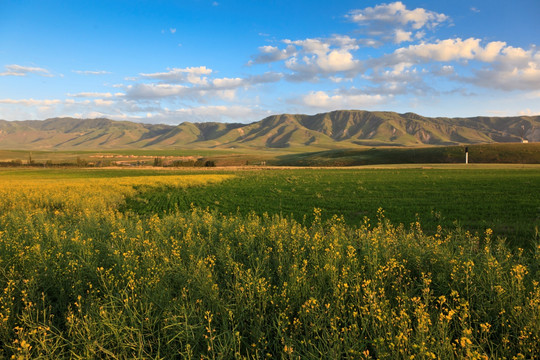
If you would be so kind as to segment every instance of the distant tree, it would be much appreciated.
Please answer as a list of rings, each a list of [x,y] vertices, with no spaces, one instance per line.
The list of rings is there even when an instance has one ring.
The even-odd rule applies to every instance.
[[[78,156],[76,160],[76,165],[79,167],[84,167],[88,165],[87,161],[83,159]]]

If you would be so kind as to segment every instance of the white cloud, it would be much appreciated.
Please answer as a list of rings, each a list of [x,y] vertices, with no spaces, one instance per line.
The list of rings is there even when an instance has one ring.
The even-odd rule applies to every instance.
[[[199,76],[202,74],[211,74],[212,70],[203,66],[183,69],[174,69],[162,73],[140,74],[141,78],[148,79],[164,80],[160,83],[138,83],[130,85],[124,87],[126,97],[135,100],[151,99],[174,98],[184,98],[205,102],[214,97],[230,100],[235,99],[236,89],[243,88],[248,88],[259,84],[275,82],[279,81],[283,77],[282,73],[268,72],[258,75],[253,75],[242,78],[238,77],[234,78],[228,78],[226,77],[213,79],[206,77]]]
[[[329,80],[335,83],[350,82],[352,82],[352,80],[353,79],[340,77],[332,76],[328,78],[331,79]]]
[[[53,77],[53,75],[47,70],[43,68],[35,67],[29,67],[13,64],[11,65],[6,65],[5,67],[6,71],[0,73],[0,76],[26,76],[30,74],[35,74],[40,76],[49,77]]]
[[[179,96],[188,92],[190,88],[183,85],[165,84],[149,84],[137,83],[139,84],[129,85],[126,88],[126,96],[131,99],[151,99],[168,97],[175,96]]]
[[[420,30],[424,28],[433,29],[443,22],[449,21],[449,17],[444,14],[438,13],[421,8],[409,10],[401,1],[391,3],[378,5],[374,7],[367,7],[363,9],[358,9],[350,11],[347,18],[361,26],[369,35],[386,41],[390,40],[396,43],[413,40],[413,32],[415,32],[414,38],[422,38],[426,33]]]
[[[490,43],[483,49],[480,45],[480,39],[470,38],[463,40],[458,38],[454,39],[439,40],[435,43],[423,43],[416,45],[411,45],[405,48],[400,48],[395,51],[393,56],[400,62],[407,62],[414,63],[436,61],[441,62],[445,62],[457,60],[472,60],[477,58],[480,60],[493,60],[496,55],[505,43],[498,42]]]
[[[523,66],[528,64],[532,61],[540,61],[540,52],[536,52],[535,56],[531,50],[528,51],[521,48],[516,48],[511,46],[507,46],[502,50],[502,54],[505,58],[504,62],[510,63],[516,66]],[[534,56],[536,59],[533,59]]]
[[[519,112],[519,115],[528,116],[540,116],[540,111],[535,112],[528,108]]]
[[[91,100],[78,100],[71,98],[63,100],[57,99],[0,99],[2,113],[12,119],[42,119],[60,116],[71,116],[85,118],[105,117],[116,120],[136,120],[149,118],[154,122],[178,123],[184,121],[255,121],[268,114],[267,112],[257,108],[235,105],[215,105],[196,107],[187,107],[176,110],[170,110],[163,108],[160,101],[151,101],[146,99],[142,102],[124,98],[112,98],[103,99],[99,98]],[[231,90],[220,90],[224,95]],[[150,118],[147,114],[151,114]]]
[[[115,102],[111,100],[95,99],[94,102],[95,105],[100,106],[110,106],[114,104]]]
[[[525,96],[529,99],[531,99],[540,98],[540,91],[534,91],[527,93]]]
[[[323,72],[340,72],[349,71],[355,69],[359,63],[359,61],[354,59],[353,55],[349,52],[345,50],[333,50],[324,56],[319,56],[317,60],[317,64]]]
[[[268,83],[272,83],[280,81],[283,77],[283,73],[273,72],[265,72],[265,73],[258,75],[252,75],[245,78],[246,85],[247,84],[251,86],[251,85],[255,85]]]
[[[412,32],[403,30],[401,29],[396,29],[395,34],[394,43],[398,44],[404,42],[408,42],[413,41],[412,34]]]
[[[287,46],[285,49],[280,49],[277,47],[268,45],[259,47],[259,54],[253,56],[251,61],[247,65],[270,63],[283,60],[295,55],[297,53],[296,48],[292,45]]]
[[[434,74],[441,76],[450,76],[455,74],[455,70],[454,66],[450,65],[444,65],[434,71]]]
[[[217,78],[212,81],[213,86],[217,89],[229,89],[236,88],[243,85],[244,83],[244,79],[240,78]]]
[[[144,122],[178,124],[184,122],[245,122],[250,122],[257,121],[264,117],[270,115],[270,112],[255,108],[244,106],[232,105],[228,106],[224,105],[215,105],[211,106],[191,107],[172,109],[165,109],[148,114]]]
[[[67,99],[62,102],[62,103],[68,105],[87,105],[91,103],[91,101],[89,100],[76,101],[73,99]]]
[[[352,51],[359,49],[359,41],[348,36],[340,35],[335,35],[329,38],[320,39],[316,38],[309,38],[302,40],[292,40],[286,39],[281,41],[287,46],[283,49],[273,46],[263,46],[259,48],[259,53],[252,58],[248,65],[267,63],[285,60],[285,66],[295,73],[288,76],[289,80],[311,81],[316,80],[319,76],[323,77],[327,77],[339,72],[356,72],[360,62],[354,58]]]
[[[540,63],[531,61],[525,66],[520,67],[514,66],[509,66],[503,61],[491,68],[482,69],[475,72],[474,77],[462,77],[461,80],[469,82],[482,87],[493,88],[510,91],[515,90],[535,90],[540,88]]]
[[[423,70],[418,70],[415,68],[410,68],[400,65],[390,69],[385,69],[373,72],[369,75],[364,75],[364,79],[368,80],[373,85],[363,87],[363,93],[373,94],[396,95],[409,95],[413,94],[422,96],[428,94],[437,94],[437,90],[428,85],[424,78],[425,74]]]
[[[203,84],[207,83],[207,78],[203,75],[209,75],[212,73],[212,69],[210,69],[205,66],[201,66],[197,67],[177,68],[168,69],[168,72],[148,73],[144,73],[138,74],[143,78],[153,79],[157,80],[161,80],[168,83],[180,83]]]
[[[289,58],[285,62],[285,67],[294,72],[288,76],[288,80],[299,81],[313,81],[321,77],[325,78],[332,77],[339,73],[348,78],[354,77],[360,70],[361,64],[359,60],[354,58],[352,51],[359,49],[358,41],[347,36],[334,35],[333,37],[324,39],[309,39],[291,41],[290,39],[282,41],[289,46],[293,45],[297,47],[297,51]]]
[[[372,60],[374,68],[396,67],[406,68],[414,65],[435,62],[449,63],[453,62],[476,61],[485,65],[480,68],[470,67],[471,75],[460,75],[456,68],[452,67],[452,71],[448,71],[450,68],[436,70],[433,74],[451,76],[453,80],[460,81],[491,89],[512,90],[534,90],[540,88],[540,52],[509,46],[505,42],[499,41],[489,42],[483,46],[480,39],[470,38],[463,40],[459,38],[440,40],[433,43],[423,43],[397,49],[394,53],[385,57]]]
[[[102,70],[72,70],[72,72],[83,75],[102,75],[111,74],[111,72]]]
[[[31,99],[0,99],[0,104],[6,104],[2,108],[3,113],[11,114],[11,119],[44,119],[52,117],[65,116],[73,116],[70,114],[82,114],[81,117],[91,117],[92,112],[100,111],[104,113],[118,114],[122,112],[119,108],[124,107],[122,103],[114,100],[107,100],[101,99],[76,101],[75,99]]]
[[[357,109],[370,107],[387,101],[387,97],[379,94],[374,95],[366,94],[343,94],[329,95],[323,91],[316,91],[303,96],[302,101],[303,105],[313,108],[320,108],[329,110],[342,109],[349,109],[353,108]]]
[[[56,99],[45,99],[43,100],[35,99],[29,98],[31,99],[0,99],[0,103],[5,104],[19,105],[32,106],[46,106],[58,104],[62,103],[62,100]]]
[[[121,96],[122,94],[123,93],[118,93],[114,94],[114,95],[108,92],[107,93],[91,92],[80,92],[82,93],[69,94],[71,93],[65,94],[70,97],[83,98],[87,97],[98,98],[110,98],[114,96]]]
[[[531,53],[519,48],[507,47],[505,42],[497,41],[490,42],[482,47],[480,39],[470,38],[463,40],[459,38],[452,39],[438,40],[433,43],[422,42],[422,43],[396,49],[392,54],[373,60],[371,65],[381,64],[385,66],[393,66],[404,63],[415,64],[433,62],[446,62],[468,60],[475,60],[490,63],[497,61],[503,61],[521,62],[523,65],[529,61]]]
[[[233,101],[236,88],[244,84],[242,79],[230,79],[224,78],[222,79],[215,79],[211,83],[200,86],[189,86],[174,84],[146,84],[142,83],[126,86],[126,98],[134,100],[159,100],[169,98],[173,98],[186,99],[205,102],[213,98],[221,98]]]
[[[354,10],[349,13],[349,18],[353,21],[363,25],[373,22],[379,22],[391,24],[411,25],[413,29],[419,29],[425,27],[434,27],[443,22],[448,20],[448,16],[431,11],[426,10],[422,8],[417,8],[413,10],[408,10],[402,2],[398,1],[390,4],[383,4],[363,9]]]

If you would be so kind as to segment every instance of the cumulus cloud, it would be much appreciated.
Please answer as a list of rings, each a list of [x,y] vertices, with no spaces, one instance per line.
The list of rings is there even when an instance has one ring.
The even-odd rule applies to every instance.
[[[419,29],[425,26],[435,26],[449,19],[446,15],[423,9],[424,8],[417,8],[413,10],[408,10],[402,2],[398,1],[390,4],[383,4],[372,7],[368,7],[364,9],[353,10],[348,14],[352,21],[359,23],[365,23],[373,21],[377,21],[389,23],[399,23],[403,25],[411,24],[414,29]]]
[[[345,35],[337,34],[327,38],[310,38],[298,40],[281,40],[285,47],[271,46],[263,46],[259,48],[259,53],[253,56],[249,64],[262,64],[283,61],[284,67],[292,72],[285,76],[290,81],[302,82],[307,81],[317,81],[321,79],[351,79],[366,71],[365,60],[356,56],[360,47],[381,45],[381,41],[390,42],[397,44],[416,41],[424,37],[426,29],[433,29],[440,24],[449,20],[448,16],[421,8],[409,9],[401,2],[389,3],[350,11],[346,17],[366,30],[372,38],[355,38]]]
[[[355,58],[352,51],[358,50],[359,46],[356,40],[347,36],[332,36],[334,37],[323,39],[309,39],[290,41],[292,40],[284,40],[285,44],[293,45],[297,48],[297,52],[291,57],[285,61],[285,67],[294,72],[286,78],[293,81],[315,81],[322,77],[325,78],[336,77],[336,73],[348,78],[354,77],[361,69],[361,62]]]
[[[178,124],[184,122],[251,122],[259,120],[264,117],[270,115],[270,112],[256,108],[238,105],[214,105],[210,106],[189,107],[174,109],[164,109],[147,115],[145,122],[161,123]]]
[[[259,47],[259,53],[253,56],[252,55],[252,60],[247,65],[270,63],[287,59],[292,56],[294,56],[297,52],[296,48],[292,45],[287,46],[285,49],[280,49],[277,47],[268,45]]]
[[[143,79],[148,79],[163,80],[158,83],[137,83],[125,86],[125,96],[130,99],[140,100],[147,99],[183,98],[200,101],[205,101],[213,97],[230,100],[234,99],[237,89],[242,88],[248,88],[260,84],[275,82],[279,81],[283,77],[282,73],[268,72],[258,75],[230,78],[226,77],[213,79],[202,75],[211,74],[212,70],[203,66],[199,67],[180,69],[172,69],[167,72],[148,74],[140,74]]]
[[[205,84],[208,79],[204,76],[212,74],[212,69],[210,69],[205,66],[200,66],[198,67],[176,68],[169,69],[165,72],[151,73],[143,73],[139,74],[142,78],[160,80],[164,82],[171,83],[182,83],[201,84]]]
[[[397,44],[404,42],[408,42],[413,41],[412,34],[412,32],[403,30],[401,29],[396,29],[394,35],[394,43],[398,43]]]
[[[113,94],[109,92],[105,93],[93,92],[83,92],[79,93],[74,93],[76,94],[67,93],[66,95],[70,97],[83,98],[89,97],[94,98],[111,98],[114,96],[121,96],[124,94],[122,93],[117,93],[113,95]]]
[[[430,62],[435,61],[440,62],[444,62],[460,60],[477,60],[485,62],[492,62],[501,54],[501,50],[506,46],[506,42],[497,41],[491,42],[482,48],[480,39],[470,38],[464,40],[457,38],[452,39],[439,40],[433,43],[422,43],[398,49],[389,57],[396,63],[405,62],[411,63]]]
[[[480,39],[473,38],[463,39],[458,38],[441,40],[431,43],[422,43],[396,49],[393,53],[381,58],[371,60],[370,65],[374,70],[387,68],[404,69],[420,64],[435,63],[447,63],[431,72],[434,75],[451,77],[452,80],[473,84],[481,87],[511,91],[512,90],[532,90],[540,88],[540,52],[510,46],[501,41],[493,41],[483,45]],[[471,75],[461,75],[452,63],[465,61],[469,62],[476,61],[480,66],[470,68]]]
[[[217,78],[212,81],[212,84],[215,89],[232,89],[237,88],[243,84],[244,80],[241,78]]]
[[[363,9],[358,9],[350,11],[347,18],[364,28],[369,35],[386,39],[392,39],[396,43],[407,41],[412,41],[413,30],[416,32],[416,37],[423,36],[423,32],[419,31],[424,28],[432,29],[444,22],[449,21],[449,17],[444,14],[420,8],[409,10],[401,1],[391,3],[378,5],[374,7],[367,7]]]
[[[535,90],[540,88],[540,62],[536,61],[532,61],[524,66],[510,66],[506,61],[501,61],[490,68],[486,68],[475,71],[474,77],[460,77],[461,80],[480,86],[488,88],[495,88],[508,91],[517,90]]]
[[[362,59],[358,50],[362,47],[380,45],[384,42],[399,44],[406,42],[415,42],[423,38],[426,30],[432,30],[442,23],[449,21],[449,17],[443,14],[421,8],[409,9],[401,2],[394,2],[350,11],[346,16],[351,21],[361,26],[371,37],[366,38],[362,37],[356,38],[350,36],[337,34],[326,38],[311,38],[296,40],[282,39],[283,47],[275,46],[263,46],[259,48],[259,53],[253,56],[249,64],[259,64],[277,62],[282,62],[285,68],[291,72],[284,74],[287,80],[297,82],[315,82],[325,78],[335,82],[353,79],[374,67],[401,66],[406,62],[407,51],[398,52],[381,58],[367,59]],[[495,43],[485,50],[485,57],[489,56],[490,51],[496,52]],[[415,61],[408,61],[413,64],[420,59],[420,55],[410,57]]]
[[[58,104],[62,103],[62,100],[56,99],[44,99],[42,100],[29,98],[31,99],[0,99],[0,103],[5,104],[23,105],[28,106],[46,106]]]
[[[302,97],[302,104],[311,108],[330,109],[355,109],[368,108],[387,101],[387,97],[379,94],[374,95],[366,94],[342,94],[330,95],[323,91],[318,91],[314,92],[310,92]]]
[[[96,99],[93,101],[95,105],[100,106],[110,106],[114,104],[115,104],[115,102],[111,100],[97,99]]]
[[[151,99],[168,97],[175,96],[179,96],[186,93],[190,88],[183,85],[165,84],[151,84],[137,83],[139,84],[128,85],[126,88],[126,97],[133,99]]]
[[[280,81],[283,77],[283,73],[273,72],[265,72],[265,73],[257,75],[252,75],[245,78],[245,82],[249,85],[254,85],[261,84],[272,83]]]
[[[316,63],[323,72],[343,72],[350,71],[356,68],[359,62],[359,61],[354,59],[353,55],[349,52],[345,50],[339,49],[341,50],[333,50],[329,52],[324,56],[321,56],[316,59]]]
[[[275,46],[264,46],[259,48],[259,53],[253,56],[249,65],[284,61],[285,67],[293,72],[287,75],[287,80],[298,81],[315,81],[319,78],[335,77],[336,73],[347,73],[343,76],[351,77],[353,73],[357,73],[359,69],[360,64],[359,60],[355,59],[352,52],[359,49],[359,45],[362,41],[343,35],[337,35],[327,38],[309,38],[301,40],[292,40],[286,39],[281,41],[285,46],[283,49]]]
[[[215,85],[210,81],[206,90],[175,84],[135,84],[130,89],[131,93],[86,92],[67,94],[68,98],[64,99],[0,99],[3,113],[14,119],[21,118],[43,119],[60,115],[75,116],[86,118],[97,117],[105,117],[117,120],[137,120],[142,119],[157,123],[179,123],[183,121],[236,121],[256,121],[269,113],[256,107],[228,103],[234,100],[235,89],[227,89],[239,85],[238,78],[222,78],[217,80]],[[276,80],[280,78],[274,74],[264,74],[240,79],[245,84]],[[209,96],[226,100],[226,105],[215,105],[197,106],[192,104],[206,101]],[[170,111],[164,104],[172,105],[176,103],[168,101],[170,97],[181,96],[183,107]]]
[[[364,87],[362,92],[369,94],[402,95],[409,94],[421,95],[437,94],[437,90],[428,84],[425,79],[426,75],[424,71],[413,68],[398,67],[391,69],[386,69],[374,72],[363,77],[372,84]]]
[[[72,70],[72,72],[83,75],[102,75],[111,74],[111,72],[102,70]]]
[[[7,65],[4,67],[6,71],[0,73],[0,76],[26,76],[30,74],[35,74],[40,76],[49,77],[53,76],[49,71],[43,68],[35,67],[29,67],[13,64],[11,65]]]
[[[519,112],[519,115],[526,116],[531,116],[540,115],[540,110],[539,112],[535,112],[533,111],[529,108],[522,110]]]

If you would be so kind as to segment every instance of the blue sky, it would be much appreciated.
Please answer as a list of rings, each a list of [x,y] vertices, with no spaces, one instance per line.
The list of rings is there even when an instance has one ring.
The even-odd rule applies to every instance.
[[[104,1],[0,0],[0,119],[13,120],[40,119],[62,116],[90,118],[98,117],[154,123],[178,124],[184,121],[201,122],[205,121],[252,122],[272,114],[285,113],[311,114],[340,109],[378,110],[416,113],[427,116],[463,117],[480,116],[540,115],[540,0],[502,0],[409,1],[387,2],[365,0],[349,1],[226,1],[189,0],[179,1]]]

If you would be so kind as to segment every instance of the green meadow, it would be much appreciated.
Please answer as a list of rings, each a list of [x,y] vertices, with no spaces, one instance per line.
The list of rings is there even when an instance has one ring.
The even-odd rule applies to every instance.
[[[371,168],[183,170],[105,169],[0,169],[0,358],[24,359],[95,358],[186,359],[338,359],[488,359],[492,358],[529,359],[540,357],[540,243],[540,170],[539,166],[451,165],[413,165]]]
[[[365,217],[374,218],[381,207],[392,222],[408,225],[420,219],[425,231],[434,232],[439,225],[449,228],[462,227],[471,231],[483,232],[490,227],[497,234],[525,247],[540,225],[540,167],[470,165],[469,166],[441,165],[420,167],[406,166],[371,168],[337,169],[285,169],[242,171],[235,172],[235,177],[211,187],[204,187],[169,189],[156,189],[127,200],[127,208],[138,213],[159,213],[174,210],[189,210],[191,206],[213,209],[225,214],[278,214],[308,225],[313,219],[313,208],[321,209],[323,218],[327,219],[335,215],[342,216],[348,225],[359,226]]]

